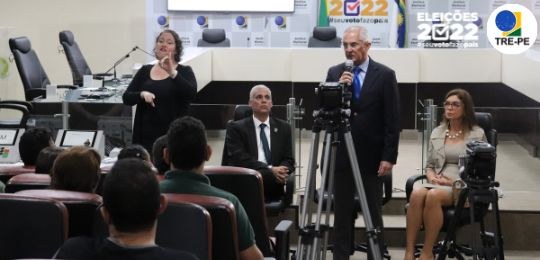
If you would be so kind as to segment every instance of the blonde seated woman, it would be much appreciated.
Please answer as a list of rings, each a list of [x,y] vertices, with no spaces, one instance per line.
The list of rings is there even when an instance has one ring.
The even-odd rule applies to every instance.
[[[433,248],[443,223],[443,206],[453,205],[452,186],[455,180],[459,179],[458,161],[459,155],[465,154],[467,142],[486,139],[483,129],[475,124],[474,107],[472,98],[468,92],[462,89],[454,89],[447,93],[444,104],[444,114],[442,124],[434,129],[431,134],[427,157],[426,172],[428,183],[414,188],[410,197],[406,220],[407,241],[405,255],[405,260],[415,259],[415,244],[422,224],[425,232],[425,239],[423,249],[419,259],[434,259]]]

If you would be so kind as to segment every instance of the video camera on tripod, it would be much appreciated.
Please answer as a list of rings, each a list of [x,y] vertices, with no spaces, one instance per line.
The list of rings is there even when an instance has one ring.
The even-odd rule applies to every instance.
[[[460,177],[469,187],[479,189],[488,189],[491,185],[495,178],[496,156],[496,148],[484,141],[473,141],[466,144],[466,154],[460,157],[459,163],[460,165]]]
[[[351,89],[350,85],[342,83],[336,82],[321,82],[315,91],[318,103],[318,108],[320,109],[314,111],[314,117],[321,117],[324,119],[334,118],[338,116],[350,114],[350,101],[352,96]],[[353,67],[353,61],[348,59],[345,63],[345,70],[351,72]]]
[[[352,96],[349,84],[330,82],[322,82],[315,91],[318,101],[318,109],[313,112],[314,122],[312,130],[313,134],[308,166],[308,177],[306,178],[305,195],[301,204],[301,210],[299,218],[299,240],[297,253],[295,256],[297,260],[314,260],[325,259],[328,242],[328,232],[330,228],[330,214],[333,197],[335,166],[338,144],[342,143],[346,147],[356,190],[358,195],[366,228],[366,236],[369,243],[369,249],[373,259],[378,260],[382,259],[381,248],[379,243],[380,231],[374,226],[369,209],[351,132],[349,118],[351,113],[350,102]],[[320,132],[325,130],[325,138],[323,150],[321,157],[321,176],[320,187],[327,187],[327,196],[321,196],[326,202],[319,201],[316,210],[310,205],[310,201],[314,201],[315,193],[318,151]],[[352,72],[353,62],[349,60],[345,62],[345,71]],[[339,138],[342,133],[342,139]]]

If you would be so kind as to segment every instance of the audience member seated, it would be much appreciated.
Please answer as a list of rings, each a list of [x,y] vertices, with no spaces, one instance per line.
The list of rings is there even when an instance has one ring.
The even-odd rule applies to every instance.
[[[18,174],[35,172],[35,165],[38,154],[43,148],[54,145],[50,131],[44,128],[32,128],[24,132],[21,136],[19,143],[19,153],[24,166],[16,165],[5,165],[0,168],[0,180],[3,184],[7,183],[10,178]],[[0,185],[0,191],[3,190],[4,185]]]
[[[115,164],[105,179],[103,191],[103,205],[100,210],[103,218],[108,225],[109,237],[102,239],[82,237],[71,238],[59,249],[55,257],[59,259],[183,259],[197,259],[192,255],[186,252],[172,250],[160,247],[155,243],[157,216],[165,210],[167,204],[164,196],[160,195],[158,184],[150,165],[142,160],[131,158],[120,160]]]
[[[117,157],[118,161],[119,160],[127,158],[137,158],[147,162],[151,163],[150,156],[148,152],[143,146],[137,144],[133,144],[127,146],[120,151]]]
[[[45,174],[49,174],[52,169],[54,162],[57,157],[64,149],[59,147],[54,146],[50,146],[42,149],[39,153],[36,160],[35,167],[35,173]]]
[[[444,104],[444,116],[441,125],[434,129],[430,138],[427,157],[426,172],[428,183],[421,186],[415,187],[411,195],[407,212],[407,239],[405,259],[414,259],[415,245],[419,231],[423,224],[425,232],[425,240],[420,259],[433,259],[433,247],[443,223],[443,216],[442,207],[454,204],[452,188],[455,181],[459,179],[458,159],[460,155],[465,154],[467,142],[486,139],[483,129],[476,125],[475,120],[473,100],[469,93],[462,89],[454,89],[447,93]]]
[[[171,170],[165,174],[165,180],[160,183],[161,192],[166,193],[178,193],[203,195],[220,197],[228,200],[234,205],[236,212],[239,243],[240,258],[243,260],[254,259],[263,259],[262,254],[255,244],[255,237],[254,232],[244,208],[239,201],[237,197],[227,192],[211,186],[207,177],[202,174],[205,162],[209,160],[212,151],[210,147],[207,143],[205,128],[202,122],[192,117],[186,116],[172,122],[167,134],[167,146],[164,151],[165,159],[170,165]]]
[[[52,138],[51,133],[48,129],[42,128],[33,128],[29,129],[22,134],[19,144],[19,151],[21,159],[26,167],[34,167],[39,153],[44,147],[55,146]]]
[[[164,135],[155,140],[152,149],[152,158],[153,164],[156,168],[158,172],[158,179],[163,179],[163,176],[170,168],[169,164],[164,160],[163,154],[163,150],[166,148],[167,144],[167,137],[168,136]]]
[[[289,124],[282,120],[270,116],[272,105],[272,98],[270,89],[263,85],[257,85],[252,88],[249,95],[249,105],[253,111],[253,116],[236,121],[231,122],[227,127],[225,143],[227,154],[227,165],[248,168],[256,170],[260,172],[263,178],[265,201],[272,201],[279,200],[283,197],[284,193],[285,184],[289,176],[295,169],[295,163],[292,151],[292,143],[291,130]]]
[[[55,189],[76,191],[94,193],[98,180],[100,172],[100,164],[101,160],[100,156],[96,150],[83,146],[75,146],[70,148],[69,148],[58,155],[53,165],[51,183],[51,188]]]

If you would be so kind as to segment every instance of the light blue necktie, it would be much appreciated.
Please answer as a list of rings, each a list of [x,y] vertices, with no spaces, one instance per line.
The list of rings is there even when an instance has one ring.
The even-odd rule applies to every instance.
[[[360,94],[362,86],[361,74],[360,74],[362,70],[360,67],[355,67],[353,70],[354,77],[353,80],[353,100],[355,101],[359,101],[360,97]]]
[[[267,163],[267,164],[271,165],[271,154],[268,141],[265,133],[264,130],[266,126],[266,124],[262,123],[260,125],[260,138]]]

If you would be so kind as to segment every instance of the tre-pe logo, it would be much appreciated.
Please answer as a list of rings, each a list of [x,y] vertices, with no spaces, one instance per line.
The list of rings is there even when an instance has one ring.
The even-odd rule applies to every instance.
[[[487,34],[490,44],[499,51],[506,54],[518,54],[523,52],[530,48],[535,42],[537,35],[537,23],[534,15],[526,8],[518,4],[507,4],[501,6],[493,11],[488,19],[487,28]]]
[[[421,23],[417,26],[420,31],[417,37],[419,41],[470,41],[478,42],[478,26],[475,22],[479,19],[477,12],[461,12],[457,10],[454,12],[432,12],[434,13],[421,12],[417,14],[417,21]]]

